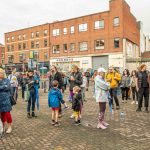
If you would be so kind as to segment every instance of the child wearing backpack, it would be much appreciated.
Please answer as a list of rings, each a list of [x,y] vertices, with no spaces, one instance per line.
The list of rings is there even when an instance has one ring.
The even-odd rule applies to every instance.
[[[59,110],[60,103],[65,104],[65,100],[64,102],[62,94],[61,92],[58,88],[58,81],[54,80],[52,83],[53,88],[51,88],[50,92],[49,90],[48,99],[49,108],[50,106],[52,109],[52,123],[50,123],[56,127],[60,126],[60,123],[58,122]]]

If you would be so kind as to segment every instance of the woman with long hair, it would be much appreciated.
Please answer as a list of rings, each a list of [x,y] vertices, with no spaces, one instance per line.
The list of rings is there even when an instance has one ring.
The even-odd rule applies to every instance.
[[[123,72],[123,77],[122,75],[121,83],[122,97],[122,102],[127,102],[129,94],[130,86],[130,74],[128,69],[125,69]],[[126,99],[126,101],[123,100]]]

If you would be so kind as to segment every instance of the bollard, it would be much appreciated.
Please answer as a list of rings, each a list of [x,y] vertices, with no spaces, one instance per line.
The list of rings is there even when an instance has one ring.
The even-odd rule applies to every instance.
[[[46,81],[44,81],[44,93],[46,93]]]

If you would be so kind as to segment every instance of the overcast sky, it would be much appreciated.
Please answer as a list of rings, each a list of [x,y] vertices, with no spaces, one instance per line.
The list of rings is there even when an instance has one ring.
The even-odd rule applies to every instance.
[[[58,20],[62,20],[85,15],[89,14],[103,11],[108,10],[109,6],[109,0],[0,0],[0,43],[4,43],[4,33],[7,32],[24,28],[31,26],[42,24],[55,21]],[[150,36],[150,0],[126,0],[130,6],[131,8],[132,13],[136,16],[137,19],[142,21],[144,26],[144,30],[145,34],[149,34]]]

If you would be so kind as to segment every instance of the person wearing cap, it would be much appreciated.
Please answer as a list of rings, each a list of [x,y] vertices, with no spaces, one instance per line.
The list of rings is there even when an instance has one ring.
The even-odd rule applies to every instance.
[[[8,80],[5,76],[5,71],[2,69],[0,69],[0,116],[3,123],[4,129],[5,132],[6,123],[8,124],[8,128],[6,132],[7,134],[8,132],[8,134],[12,132],[12,117],[10,112],[12,109],[10,98],[11,85],[9,79]]]
[[[106,76],[106,81],[110,83],[110,93],[112,100],[112,108],[114,108],[113,102],[113,98],[114,98],[116,105],[116,109],[120,109],[119,102],[119,100],[117,96],[117,90],[119,83],[121,79],[121,75],[114,70],[113,66],[112,66],[110,67],[109,68],[108,74],[107,72]]]
[[[149,96],[150,80],[150,74],[147,70],[147,66],[144,64],[143,63],[140,67],[140,70],[137,74],[137,83],[136,83],[138,94],[138,107],[136,111],[139,112],[141,112],[142,105],[143,99],[144,96],[145,111],[146,113],[150,112],[148,111],[149,103]]]
[[[107,128],[109,124],[104,121],[104,116],[106,108],[106,103],[108,100],[108,94],[110,86],[108,82],[105,81],[105,74],[106,70],[103,68],[99,68],[98,71],[98,73],[96,77],[95,78],[95,94],[96,102],[99,103],[99,108],[100,110],[98,119],[98,123],[97,128],[105,129]]]

